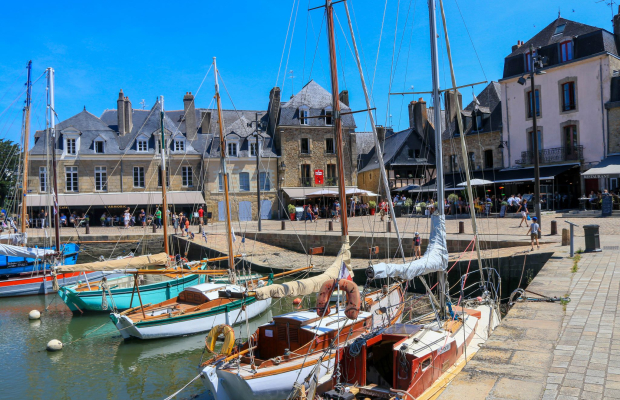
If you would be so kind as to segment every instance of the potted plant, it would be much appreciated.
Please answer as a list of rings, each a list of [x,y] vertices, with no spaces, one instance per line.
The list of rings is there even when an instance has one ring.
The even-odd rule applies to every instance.
[[[376,209],[376,202],[374,201],[369,201],[370,216],[371,215],[375,215]]]
[[[453,193],[448,196],[448,201],[450,205],[450,213],[453,215],[457,214],[456,213],[457,207],[458,197],[459,196],[454,193]]]
[[[414,201],[410,198],[407,198],[404,203],[404,204],[406,208],[408,214],[410,209],[411,209],[413,202]]]
[[[421,211],[422,215],[425,215],[426,210],[427,206],[426,202],[420,202],[419,204]]]
[[[296,220],[296,208],[293,204],[289,204],[287,207],[291,222]]]

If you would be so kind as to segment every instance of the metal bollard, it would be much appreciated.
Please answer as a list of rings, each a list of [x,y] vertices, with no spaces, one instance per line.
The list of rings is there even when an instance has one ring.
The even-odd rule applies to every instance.
[[[333,231],[333,221],[328,221],[328,229],[329,231]]]
[[[551,222],[550,235],[557,235],[557,221],[553,220]]]
[[[90,234],[90,228],[89,224],[86,224],[85,227],[85,234]]]
[[[574,227],[579,225],[573,223],[566,220],[564,221],[570,225],[570,257],[573,257],[574,255]]]
[[[391,232],[391,221],[387,221],[386,230],[386,232]]]
[[[569,235],[569,230],[565,228],[563,229],[562,230],[562,246],[568,246],[570,242]]]
[[[152,226],[152,232],[155,233],[156,233],[156,225],[153,221]]]
[[[285,222],[283,219],[281,222],[281,230],[285,230]]]
[[[464,234],[465,232],[465,226],[464,221],[459,221],[458,229],[458,233],[460,234]]]
[[[203,231],[203,227],[200,223],[199,226],[199,232],[197,233],[201,234]]]

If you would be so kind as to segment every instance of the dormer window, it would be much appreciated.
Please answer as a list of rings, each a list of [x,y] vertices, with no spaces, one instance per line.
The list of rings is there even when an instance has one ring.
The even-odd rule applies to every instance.
[[[477,115],[476,118],[476,130],[481,130],[482,126],[482,115]]]
[[[554,35],[563,33],[564,30],[566,26],[566,24],[562,24],[555,27]]]
[[[105,152],[105,142],[102,140],[96,140],[94,143],[94,150],[96,154],[104,154]]]
[[[174,142],[174,151],[185,151],[185,141],[182,139],[175,139]]]
[[[143,138],[139,138],[137,141],[137,143],[136,147],[138,152],[148,152],[148,142],[147,140]]]
[[[561,58],[562,62],[564,62],[569,61],[573,59],[573,42],[571,41],[565,41],[560,44]]]
[[[76,155],[77,153],[77,139],[75,138],[67,138],[66,141],[66,154],[71,155]]]
[[[308,121],[309,111],[307,107],[306,106],[302,106],[299,110],[299,115],[300,125],[308,125]]]
[[[230,157],[237,157],[238,155],[238,143],[236,142],[228,142],[227,145],[227,156]]]
[[[325,119],[325,124],[327,125],[331,125],[333,124],[332,119],[332,109],[331,107],[327,107],[324,111]]]
[[[253,141],[251,142],[249,142],[249,146],[250,154],[251,157],[256,157],[258,153],[261,149],[262,147],[260,143],[261,142]]]

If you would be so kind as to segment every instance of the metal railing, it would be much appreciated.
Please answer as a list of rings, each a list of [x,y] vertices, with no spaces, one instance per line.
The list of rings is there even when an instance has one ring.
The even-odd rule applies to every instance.
[[[583,145],[567,147],[559,147],[543,149],[539,151],[539,160],[540,164],[545,164],[568,161],[579,161],[583,160]],[[521,159],[515,160],[515,163],[525,165],[530,164],[534,164],[534,151],[523,151],[521,154]]]
[[[313,179],[312,177],[301,177],[300,180],[300,186],[303,187],[312,187]]]
[[[337,186],[338,182],[338,177],[334,177],[336,176],[332,177],[325,177],[324,182],[325,185],[328,186]]]

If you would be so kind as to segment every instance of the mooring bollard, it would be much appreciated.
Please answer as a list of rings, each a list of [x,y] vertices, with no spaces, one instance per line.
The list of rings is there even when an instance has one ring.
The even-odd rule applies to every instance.
[[[203,227],[200,223],[199,225],[199,229],[198,233],[201,234],[203,231]]]
[[[551,224],[550,235],[557,235],[557,221],[553,220],[552,219]]]
[[[281,230],[285,230],[285,222],[283,219],[281,222]]]
[[[333,231],[333,221],[328,221],[328,229],[329,231]]]
[[[85,227],[85,234],[90,234],[90,228],[89,224],[86,224]]]
[[[465,233],[465,226],[464,221],[459,221],[458,229],[458,233],[461,234]]]
[[[565,228],[563,229],[562,230],[562,246],[568,246],[569,244],[569,230]]]
[[[578,227],[579,225],[573,223],[565,220],[565,222],[569,224],[570,226],[570,257],[573,257],[574,255],[574,227],[576,226]]]
[[[152,223],[152,232],[155,233],[156,233],[156,224],[154,223]]]
[[[391,232],[391,221],[387,221],[386,230],[386,232]]]

